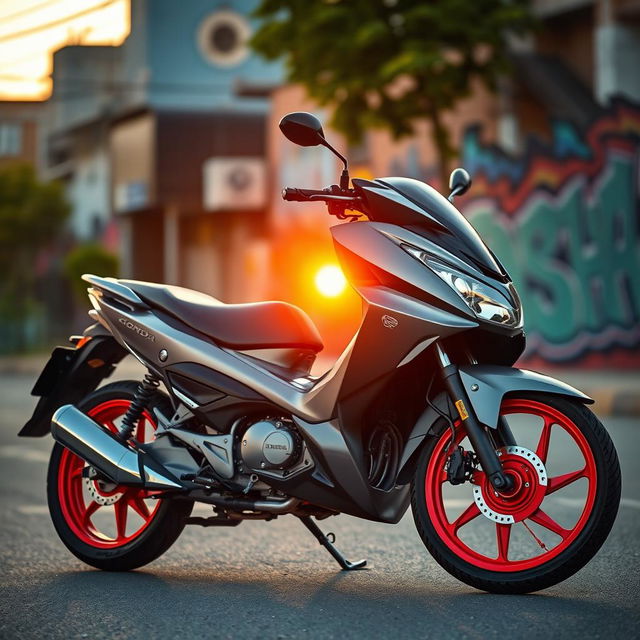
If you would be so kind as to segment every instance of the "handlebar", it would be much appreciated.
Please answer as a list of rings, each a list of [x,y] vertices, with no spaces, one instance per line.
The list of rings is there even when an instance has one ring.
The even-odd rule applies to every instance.
[[[303,189],[299,188],[284,188],[282,191],[282,198],[287,201],[292,201],[303,202],[312,200],[312,196],[326,196],[331,194],[327,190]]]
[[[306,202],[323,201],[327,204],[329,213],[342,220],[353,220],[358,219],[360,215],[353,215],[344,213],[348,210],[357,210],[362,211],[361,198],[355,194],[354,190],[350,189],[343,189],[334,184],[333,186],[322,190],[295,188],[284,188],[282,191],[282,198],[287,201]]]

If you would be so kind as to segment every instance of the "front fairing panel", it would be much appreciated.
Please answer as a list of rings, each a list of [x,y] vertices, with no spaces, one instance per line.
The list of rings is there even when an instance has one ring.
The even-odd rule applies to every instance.
[[[362,294],[363,289],[372,286],[382,286],[406,294],[457,315],[475,320],[475,316],[457,294],[436,274],[402,249],[393,233],[394,229],[402,234],[402,229],[393,225],[362,221],[338,225],[331,228],[339,260],[349,282]]]
[[[354,184],[366,201],[368,219],[377,222],[388,223],[400,226],[430,241],[464,262],[488,276],[504,282],[507,278],[505,270],[468,221],[447,199],[430,186],[420,181],[408,178],[391,177],[370,181],[355,179]]]
[[[340,263],[349,281],[366,300],[365,291],[372,287],[385,287],[412,297],[428,304],[430,308],[437,308],[443,311],[487,326],[492,330],[508,333],[521,330],[489,324],[479,320],[457,293],[427,266],[403,249],[402,245],[409,245],[420,249],[485,284],[494,291],[495,299],[509,305],[517,304],[509,290],[510,284],[508,278],[501,279],[489,276],[483,271],[471,265],[432,241],[406,228],[393,224],[363,221],[335,226],[331,229]]]

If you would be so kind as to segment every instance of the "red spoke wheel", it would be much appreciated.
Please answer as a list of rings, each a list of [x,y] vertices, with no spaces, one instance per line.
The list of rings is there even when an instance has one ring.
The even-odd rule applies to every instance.
[[[481,469],[475,472],[471,481],[454,487],[448,482],[445,468],[448,456],[455,446],[471,449],[461,422],[457,422],[454,443],[449,429],[441,425],[437,435],[423,450],[413,483],[412,504],[416,524],[425,544],[443,567],[465,582],[486,590],[501,592],[525,592],[540,589],[565,579],[584,565],[604,542],[614,521],[620,497],[620,473],[615,449],[604,428],[586,407],[557,397],[538,395],[505,399],[500,410],[515,436],[517,445],[496,448],[505,471],[513,481],[511,491],[502,493],[495,491]]]
[[[152,496],[158,493],[131,487],[121,486],[100,477],[89,477],[89,467],[86,462],[57,443],[53,450],[49,468],[48,485],[49,508],[55,527],[63,542],[76,556],[93,566],[109,570],[126,570],[146,564],[164,552],[177,538],[192,507],[191,502],[157,499]],[[119,382],[94,391],[78,407],[98,423],[115,433],[119,430],[122,418],[128,409],[137,388],[137,383]],[[167,416],[172,412],[167,397],[157,391],[134,429],[133,438],[141,444],[153,441],[156,425],[152,408],[157,407]]]
[[[83,477],[83,470],[88,467],[84,460],[65,449],[61,456],[58,478],[58,495],[63,515],[70,528],[84,542],[98,548],[119,547],[136,538],[148,527],[158,510],[159,501],[149,498],[152,494],[144,490],[119,486],[101,479]],[[87,412],[90,417],[113,432],[118,432],[120,422],[130,406],[130,399],[113,399],[97,405]],[[145,411],[134,432],[136,440],[141,443],[151,442],[156,426],[149,412]]]

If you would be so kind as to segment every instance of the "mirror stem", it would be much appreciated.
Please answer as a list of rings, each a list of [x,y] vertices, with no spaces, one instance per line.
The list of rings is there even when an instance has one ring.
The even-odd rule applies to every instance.
[[[348,163],[347,159],[334,148],[325,140],[323,140],[322,144],[336,155],[344,164],[344,168],[340,177],[340,188],[344,190],[349,189],[349,184],[350,178],[348,170]]]

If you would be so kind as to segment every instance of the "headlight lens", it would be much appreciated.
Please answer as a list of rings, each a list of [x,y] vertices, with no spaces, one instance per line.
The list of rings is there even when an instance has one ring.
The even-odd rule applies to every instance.
[[[462,272],[433,258],[425,252],[416,248],[405,245],[403,247],[409,254],[418,259],[427,266],[451,287],[464,301],[475,314],[479,318],[488,322],[512,328],[521,327],[523,321],[521,303],[513,284],[508,285],[509,293],[512,300],[509,300],[496,290],[476,280]]]

